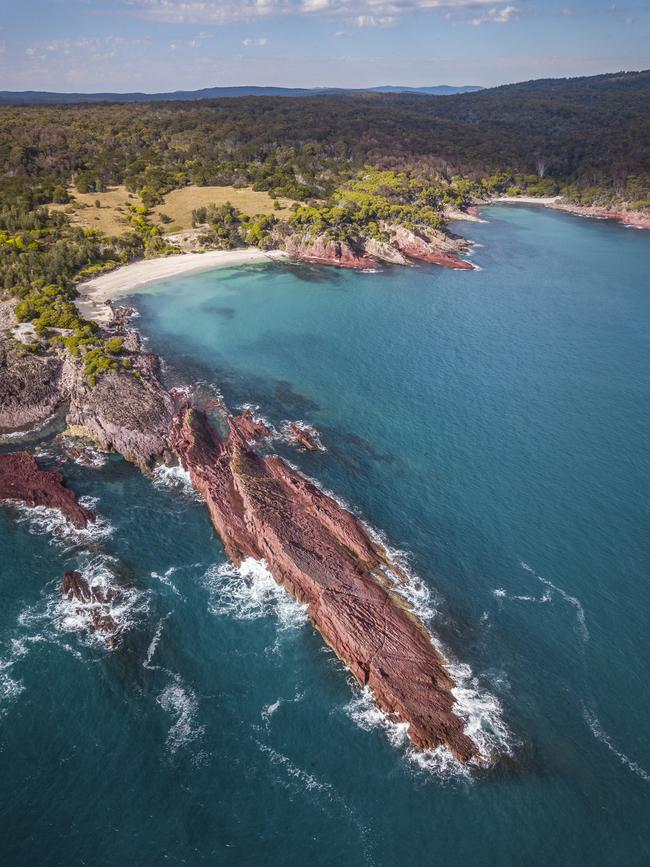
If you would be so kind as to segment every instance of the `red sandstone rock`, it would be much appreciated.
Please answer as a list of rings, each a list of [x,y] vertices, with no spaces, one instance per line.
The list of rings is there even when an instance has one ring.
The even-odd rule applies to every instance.
[[[43,506],[60,510],[66,518],[80,528],[85,527],[89,521],[94,521],[94,515],[78,503],[75,494],[65,486],[63,475],[56,471],[41,470],[33,456],[26,452],[0,455],[0,500],[12,499],[21,501],[30,506]]]
[[[306,262],[316,264],[335,265],[339,267],[358,269],[374,269],[378,266],[377,260],[369,256],[362,250],[355,250],[347,243],[325,239],[321,237],[313,238],[305,238],[298,236],[292,236],[286,240],[285,245],[286,252],[292,257]]]
[[[254,418],[251,409],[247,408],[241,415],[236,417],[232,420],[246,439],[251,442],[271,436],[271,430],[261,421]]]
[[[244,558],[264,559],[273,577],[307,607],[312,623],[361,685],[369,686],[379,707],[397,721],[409,723],[408,735],[417,748],[428,749],[444,743],[461,762],[477,756],[476,746],[465,733],[463,720],[454,712],[453,681],[423,624],[391,588],[383,570],[393,568],[383,547],[372,539],[360,521],[277,457],[263,458],[252,449],[236,420],[229,419],[230,437],[220,441],[202,413],[184,408],[176,418],[169,440],[196,488],[205,498],[211,517],[230,558],[238,565]]]
[[[294,422],[289,422],[284,429],[289,439],[295,441],[309,451],[317,451],[319,446],[316,440],[316,433],[305,426],[302,426]]]

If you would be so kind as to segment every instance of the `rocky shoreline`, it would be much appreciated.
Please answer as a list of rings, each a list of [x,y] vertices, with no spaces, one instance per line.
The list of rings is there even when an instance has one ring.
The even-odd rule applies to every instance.
[[[149,475],[158,465],[183,465],[195,489],[205,499],[212,521],[229,557],[237,565],[247,558],[265,562],[274,579],[307,607],[311,622],[361,685],[369,688],[378,707],[393,721],[408,724],[409,739],[420,750],[445,746],[460,762],[483,761],[457,710],[452,690],[457,686],[426,628],[393,586],[405,577],[383,548],[351,513],[300,475],[278,456],[263,456],[254,445],[273,432],[249,411],[233,417],[221,402],[211,402],[219,415],[218,425],[211,424],[205,412],[182,390],[168,391],[162,384],[159,358],[144,350],[140,337],[119,315],[107,335],[121,335],[123,356],[129,361],[128,371],[104,373],[93,386],[84,378],[82,361],[59,348],[43,350],[43,354],[24,356],[10,337],[4,340],[0,366],[0,433],[37,421],[57,407],[66,407],[67,436],[89,439],[101,450],[117,452]],[[22,451],[0,457],[0,497],[59,509],[77,526],[83,526],[94,517],[79,505],[59,473],[42,470],[31,455]],[[110,635],[114,631],[107,599],[93,598],[93,592],[75,572],[67,574],[61,590],[66,600],[94,608],[89,628]],[[288,422],[281,436],[310,452],[320,448],[316,432],[297,422]]]

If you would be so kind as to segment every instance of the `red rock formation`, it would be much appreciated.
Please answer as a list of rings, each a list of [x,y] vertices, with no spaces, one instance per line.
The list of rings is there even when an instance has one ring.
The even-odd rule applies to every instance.
[[[264,439],[270,437],[272,432],[263,422],[254,418],[251,409],[247,408],[241,415],[236,417],[232,420],[242,434],[248,442],[253,442],[259,439]],[[221,407],[225,409],[222,403]]]
[[[362,250],[355,250],[348,243],[329,240],[322,237],[311,238],[295,235],[286,239],[284,246],[287,253],[293,258],[313,264],[322,264],[355,269],[374,269],[378,266],[377,260],[369,256]]]
[[[43,506],[60,510],[66,518],[80,528],[85,527],[89,521],[94,521],[94,515],[78,503],[74,493],[66,488],[62,474],[56,471],[41,470],[33,456],[26,452],[0,455],[0,500],[19,500],[30,506]]]
[[[579,216],[614,220],[621,223],[626,226],[639,229],[650,229],[650,211],[626,211],[622,210],[616,211],[597,207],[573,205],[561,203],[550,205],[554,209],[559,210],[563,210]]]
[[[312,623],[361,685],[369,686],[379,707],[397,721],[409,722],[408,735],[421,750],[445,744],[461,762],[477,756],[476,746],[465,733],[463,720],[454,713],[453,681],[423,624],[392,589],[382,570],[392,568],[385,549],[374,541],[358,519],[276,457],[263,458],[251,448],[235,420],[228,419],[230,434],[226,441],[219,440],[202,413],[184,408],[176,419],[169,439],[196,488],[205,498],[212,520],[230,558],[238,565],[246,558],[264,559],[273,577],[307,607]]]
[[[309,451],[317,451],[319,446],[316,440],[316,436],[315,432],[306,426],[302,426],[294,422],[290,422],[285,427],[286,436],[291,440],[301,445]]]
[[[446,239],[436,244],[418,235],[402,226],[393,227],[391,242],[403,255],[412,260],[422,261],[448,268],[460,270],[474,270],[473,264],[459,258],[452,250],[448,249],[449,241]]]

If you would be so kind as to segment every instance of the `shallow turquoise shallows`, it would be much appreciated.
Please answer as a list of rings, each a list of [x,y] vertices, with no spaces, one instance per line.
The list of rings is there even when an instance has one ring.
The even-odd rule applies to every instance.
[[[220,391],[231,408],[252,402],[276,426],[290,418],[316,425],[327,451],[307,455],[278,444],[279,451],[345,501],[408,556],[421,610],[432,610],[431,627],[464,677],[460,698],[477,738],[500,746],[505,755],[493,771],[464,773],[440,754],[418,761],[392,727],[386,727],[294,603],[258,567],[241,574],[229,567],[203,507],[172,474],[150,482],[117,457],[94,469],[67,463],[70,486],[95,502],[104,523],[90,535],[71,534],[46,515],[0,508],[0,863],[18,867],[45,865],[279,865],[283,867],[452,865],[641,867],[650,863],[650,628],[650,280],[650,234],[528,207],[486,208],[487,223],[458,226],[473,242],[478,272],[389,268],[373,275],[278,264],[208,272],[159,284],[133,297],[142,331],[165,360],[169,382],[200,383],[205,393]],[[74,566],[129,587],[123,616],[130,624],[123,643],[111,652],[79,631],[74,612],[59,603],[57,589],[64,570]],[[56,460],[59,448],[46,436],[39,444],[44,462]]]

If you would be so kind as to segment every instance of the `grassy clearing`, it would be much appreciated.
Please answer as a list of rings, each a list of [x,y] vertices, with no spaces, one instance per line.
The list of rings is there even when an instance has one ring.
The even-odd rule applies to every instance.
[[[125,217],[127,204],[138,206],[142,203],[138,195],[128,192],[124,186],[118,186],[101,193],[81,193],[72,187],[69,192],[74,201],[66,205],[53,205],[47,206],[52,210],[59,210],[69,214],[73,223],[81,226],[85,229],[95,229],[109,235],[122,235],[128,227]],[[96,207],[96,201],[100,201],[100,208]]]
[[[195,208],[212,204],[221,205],[228,201],[245,214],[251,216],[261,213],[287,216],[293,203],[287,199],[279,199],[280,208],[276,211],[273,206],[274,199],[266,192],[256,192],[249,188],[239,189],[229,186],[208,187],[189,186],[173,191],[166,196],[163,204],[153,208],[150,221],[168,231],[192,229],[192,212]],[[108,235],[121,235],[129,228],[125,216],[127,205],[139,206],[141,202],[139,196],[128,192],[124,186],[116,186],[102,193],[80,193],[72,187],[69,192],[74,201],[66,205],[50,205],[50,209],[64,211],[70,215],[73,223],[81,226],[85,229],[96,229]],[[163,223],[158,216],[162,213],[171,218],[171,222]],[[98,200],[100,207],[95,206]]]
[[[211,204],[222,205],[229,202],[247,216],[253,216],[261,213],[281,215],[287,215],[293,203],[287,199],[279,199],[280,209],[275,211],[273,205],[274,199],[266,192],[256,192],[249,188],[240,189],[229,186],[188,186],[171,192],[165,198],[164,204],[153,209],[153,221],[159,223],[158,214],[163,213],[170,217],[172,222],[167,225],[169,230],[177,229],[184,230],[192,228],[192,211],[197,208]]]

